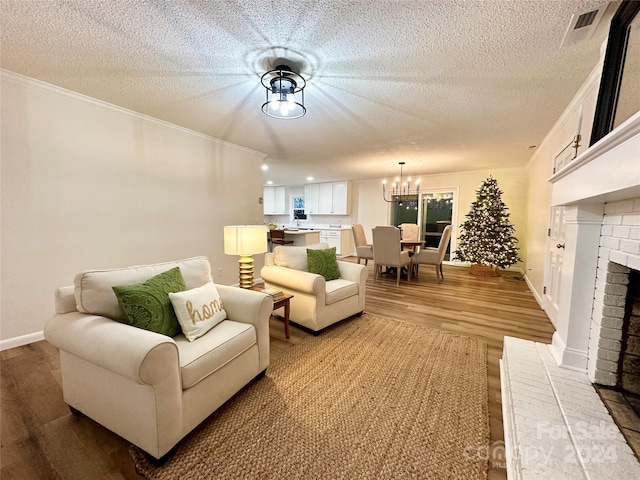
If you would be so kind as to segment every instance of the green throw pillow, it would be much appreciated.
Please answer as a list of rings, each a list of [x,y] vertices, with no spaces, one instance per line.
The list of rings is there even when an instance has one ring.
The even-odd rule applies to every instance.
[[[125,317],[130,325],[172,337],[179,333],[181,329],[168,294],[186,290],[185,282],[178,266],[167,271],[153,277],[143,283],[134,285],[112,287]]]
[[[320,250],[312,249],[307,249],[307,256],[310,273],[321,274],[327,281],[341,278],[336,256],[336,248],[332,246],[332,248]]]

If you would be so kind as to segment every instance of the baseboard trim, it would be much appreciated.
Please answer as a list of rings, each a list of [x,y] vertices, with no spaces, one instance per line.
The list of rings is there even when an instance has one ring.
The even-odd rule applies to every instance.
[[[582,350],[578,350],[567,346],[556,330],[553,335],[551,345],[548,345],[549,350],[559,366],[565,368],[584,373],[587,371],[587,352]]]
[[[33,333],[17,337],[10,338],[5,340],[0,340],[0,351],[2,351],[13,348],[41,341],[45,339],[43,331]]]

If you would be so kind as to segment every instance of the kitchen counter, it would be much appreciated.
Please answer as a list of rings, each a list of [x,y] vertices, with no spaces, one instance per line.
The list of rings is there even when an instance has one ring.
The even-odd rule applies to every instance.
[[[294,246],[304,246],[314,244],[320,242],[320,230],[284,230],[286,240],[292,240]]]
[[[302,246],[318,243],[326,243],[331,247],[335,247],[337,256],[344,257],[354,255],[356,251],[351,226],[346,224],[314,224],[302,222],[306,226],[292,224],[284,226],[285,234],[285,239],[294,241],[293,245]]]

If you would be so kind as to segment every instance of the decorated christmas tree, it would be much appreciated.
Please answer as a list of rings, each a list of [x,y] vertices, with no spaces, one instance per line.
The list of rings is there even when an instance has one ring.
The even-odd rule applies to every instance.
[[[471,205],[470,211],[466,216],[466,220],[461,226],[462,232],[458,239],[458,248],[454,253],[456,259],[473,263],[471,273],[478,274],[483,270],[495,273],[497,268],[506,268],[520,261],[516,245],[518,241],[513,234],[515,230],[509,219],[508,209],[501,198],[502,192],[498,187],[497,180],[491,176],[484,180],[476,191],[477,198]]]

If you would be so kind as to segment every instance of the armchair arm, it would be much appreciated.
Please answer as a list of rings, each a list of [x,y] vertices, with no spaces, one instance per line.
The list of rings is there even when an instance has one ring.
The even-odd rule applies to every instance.
[[[273,309],[273,301],[271,296],[254,291],[236,287],[216,284],[216,287],[221,297],[222,302],[228,318],[234,321],[253,324],[256,330],[259,353],[260,371],[266,369],[269,364],[269,347],[270,343],[269,330],[269,319]]]
[[[44,332],[46,340],[61,350],[68,352],[89,362],[128,378],[140,384],[155,384],[166,382],[168,376],[173,375],[179,380],[179,368],[178,351],[174,340],[170,337],[121,323],[104,317],[76,312],[55,315],[45,325]]]
[[[261,276],[264,281],[271,284],[276,284],[286,290],[290,290],[313,295],[324,295],[326,292],[326,280],[320,275],[285,267],[273,265],[268,265],[261,268]]]
[[[368,269],[363,265],[355,263],[342,261],[338,261],[338,265],[340,270],[340,275],[343,279],[352,281],[359,285],[364,285],[368,276]]]

